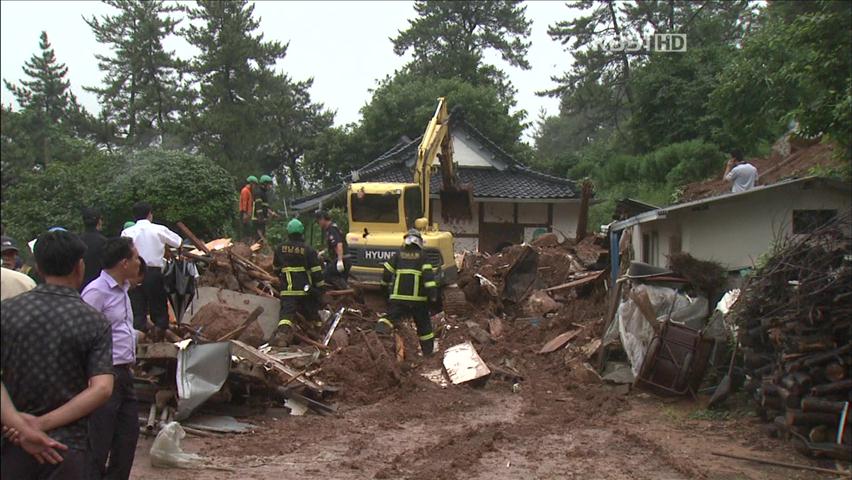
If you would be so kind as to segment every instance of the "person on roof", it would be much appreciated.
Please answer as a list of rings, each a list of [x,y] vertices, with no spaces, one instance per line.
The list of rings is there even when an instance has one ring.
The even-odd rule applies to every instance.
[[[732,182],[732,192],[736,193],[753,189],[758,179],[758,172],[755,166],[743,160],[743,155],[738,149],[731,151],[731,158],[727,161],[724,177],[725,180]]]

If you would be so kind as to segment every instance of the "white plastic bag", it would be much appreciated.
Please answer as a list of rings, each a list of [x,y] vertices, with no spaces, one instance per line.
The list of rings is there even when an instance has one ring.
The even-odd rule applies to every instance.
[[[164,426],[159,432],[152,445],[150,452],[151,464],[154,467],[169,468],[196,468],[201,466],[205,459],[197,454],[183,452],[180,446],[181,439],[183,439],[187,434],[179,423],[173,421]]]

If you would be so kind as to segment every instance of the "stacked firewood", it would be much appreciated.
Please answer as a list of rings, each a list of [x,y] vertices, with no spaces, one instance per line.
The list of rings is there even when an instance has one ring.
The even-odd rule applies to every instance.
[[[852,327],[852,254],[850,247],[848,218],[842,218],[818,228],[809,234],[796,236],[779,245],[768,260],[749,278],[733,311],[738,327],[738,338],[744,350],[744,364],[749,378],[746,386],[753,394],[759,414],[769,422],[767,432],[792,440],[799,451],[810,455],[844,459],[852,458],[852,432],[847,432],[850,420],[849,401],[852,394],[850,332]]]

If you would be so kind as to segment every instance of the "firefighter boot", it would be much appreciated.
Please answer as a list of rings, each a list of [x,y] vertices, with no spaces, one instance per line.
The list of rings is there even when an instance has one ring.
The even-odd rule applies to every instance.
[[[420,341],[420,345],[423,356],[427,357],[433,355],[434,345],[434,333],[429,333],[431,334],[421,336],[419,337]]]
[[[386,334],[390,334],[394,328],[393,323],[389,320],[385,318],[380,318],[377,322],[374,328],[375,332],[382,335]]]

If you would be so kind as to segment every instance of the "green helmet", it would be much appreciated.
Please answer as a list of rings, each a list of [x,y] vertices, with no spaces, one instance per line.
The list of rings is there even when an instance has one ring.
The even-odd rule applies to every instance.
[[[135,225],[135,221],[128,221],[124,223],[123,228],[124,229],[130,228],[131,227]]]
[[[287,233],[291,235],[296,234],[304,234],[304,226],[302,222],[298,219],[294,218],[287,224]]]
[[[258,183],[258,180],[256,176],[252,175],[251,175],[247,177],[246,182],[249,183]]]
[[[272,183],[272,178],[268,175],[262,175],[260,178],[260,182],[261,184],[268,183]]]

